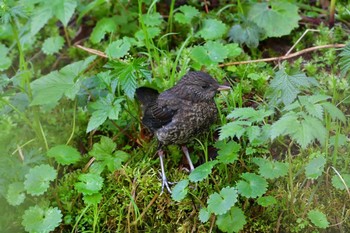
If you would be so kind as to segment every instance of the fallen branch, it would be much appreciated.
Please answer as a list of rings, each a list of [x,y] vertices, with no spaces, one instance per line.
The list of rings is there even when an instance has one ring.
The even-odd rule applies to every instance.
[[[251,63],[264,62],[278,61],[285,60],[302,55],[303,54],[311,52],[316,50],[328,48],[342,48],[346,46],[345,44],[328,44],[330,45],[325,45],[317,46],[305,49],[291,54],[278,57],[276,57],[261,59],[245,61],[229,62],[230,63],[219,64],[219,67],[222,67],[234,65],[247,64]]]
[[[108,58],[108,56],[104,53],[98,50],[93,49],[89,48],[79,45],[74,45],[78,48],[88,52],[89,53],[97,55],[104,58]]]

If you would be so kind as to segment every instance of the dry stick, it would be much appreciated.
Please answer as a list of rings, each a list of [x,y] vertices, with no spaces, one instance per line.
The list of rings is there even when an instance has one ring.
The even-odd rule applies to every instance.
[[[98,50],[93,49],[89,48],[79,45],[75,45],[76,47],[88,52],[89,53],[97,55],[101,57],[108,58],[108,56],[104,53]]]
[[[233,65],[247,64],[261,62],[268,62],[281,60],[285,60],[302,55],[303,54],[311,52],[316,50],[328,48],[342,48],[346,46],[345,44],[330,44],[328,45],[324,45],[312,47],[296,52],[291,54],[278,57],[267,58],[263,59],[252,60],[246,61],[232,62],[221,64],[220,63],[219,67],[223,67]]]
[[[286,56],[290,54],[295,47],[301,40],[309,31],[314,32],[318,32],[321,30],[310,29],[305,30],[304,32],[300,37],[295,43],[288,51],[285,55]]]
[[[148,210],[153,204],[156,200],[158,198],[159,194],[157,193],[152,199],[150,202],[143,211],[138,218],[131,223],[131,226],[137,224],[138,221],[143,218],[143,217]]]

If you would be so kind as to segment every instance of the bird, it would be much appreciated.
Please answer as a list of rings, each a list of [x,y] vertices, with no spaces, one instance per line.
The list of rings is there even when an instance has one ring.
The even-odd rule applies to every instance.
[[[171,194],[171,190],[165,172],[163,159],[164,155],[163,146],[174,144],[180,145],[188,161],[190,167],[190,171],[194,171],[194,167],[189,155],[186,145],[190,140],[202,133],[209,131],[210,126],[217,120],[218,112],[214,98],[219,91],[230,90],[230,86],[224,85],[220,85],[213,77],[206,73],[201,71],[189,71],[171,88],[161,93],[154,89],[147,87],[140,87],[136,89],[136,99],[141,103],[142,119],[142,124],[152,133],[153,133],[159,142],[157,152],[160,159],[162,183],[162,194],[165,186]]]

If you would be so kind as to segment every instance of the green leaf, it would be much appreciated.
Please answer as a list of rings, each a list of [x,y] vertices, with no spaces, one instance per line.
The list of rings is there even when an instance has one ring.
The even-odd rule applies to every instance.
[[[210,213],[208,212],[207,208],[201,208],[199,212],[199,218],[202,223],[204,223],[208,221],[210,217]]]
[[[117,26],[113,18],[103,18],[99,20],[93,30],[90,36],[90,39],[92,43],[96,44],[98,43],[105,37],[106,33],[112,33],[116,30]]]
[[[260,176],[257,175],[253,173],[243,173],[240,177],[244,179],[240,181],[239,181],[236,186],[238,190],[239,193],[243,196],[249,198],[255,198],[261,196],[266,193],[268,184],[266,180]]]
[[[229,40],[239,44],[241,45],[245,44],[250,48],[255,48],[259,45],[259,41],[262,36],[263,32],[263,30],[257,26],[258,25],[253,22],[248,20],[244,20],[242,24],[233,25],[228,34],[229,36]]]
[[[214,166],[214,165],[218,163],[218,161],[214,160],[215,161],[210,161],[199,166],[194,169],[189,176],[189,180],[192,182],[196,182],[201,181],[208,177],[208,176],[211,172],[211,171]]]
[[[51,7],[47,4],[48,5],[43,5],[35,9],[31,18],[31,25],[30,23],[31,29],[31,35],[33,36],[39,32],[39,31],[48,21],[54,15]]]
[[[218,151],[218,155],[217,159],[222,163],[227,164],[235,162],[238,158],[238,152],[239,152],[241,148],[240,144],[237,143],[233,141],[226,142],[222,141],[218,141],[215,145],[215,147],[219,149]]]
[[[314,158],[311,160],[309,162],[306,166],[305,169],[305,174],[308,179],[316,179],[321,175],[324,170],[325,164],[326,164],[326,160],[324,156],[321,155],[321,156]]]
[[[274,179],[287,175],[288,171],[288,168],[289,164],[276,161],[272,161],[262,158],[253,158],[252,161],[259,166],[259,172],[261,175],[262,176],[267,179]]]
[[[230,233],[234,232],[238,232],[241,231],[246,223],[246,219],[244,213],[240,208],[236,207],[232,207],[231,210],[226,213],[222,215],[217,216],[216,224],[221,231]]]
[[[56,37],[51,37],[46,39],[43,44],[42,50],[45,54],[50,55],[55,54],[53,53],[58,53],[61,48],[63,47],[64,43],[64,38],[60,36],[54,36]]]
[[[202,65],[209,66],[213,63],[212,62],[209,56],[207,51],[206,50],[203,46],[196,46],[192,48],[191,53],[190,55],[192,59]]]
[[[220,194],[216,192],[210,195],[207,201],[208,206],[207,208],[209,213],[215,213],[213,214],[218,215],[225,214],[237,201],[238,196],[236,188],[231,187],[227,187],[222,189],[221,188]]]
[[[184,5],[178,8],[179,12],[174,15],[175,20],[180,23],[184,24],[188,24],[191,25],[191,23],[192,19],[200,15],[200,13],[195,7],[187,5]]]
[[[338,175],[334,175],[332,178],[332,184],[336,189],[341,190],[345,190],[347,186],[348,190],[350,187],[350,174],[342,174],[341,176],[345,183],[345,185]]]
[[[161,14],[157,12],[153,13],[147,14],[142,15],[142,17],[143,21],[146,26],[155,27],[160,26],[163,21],[162,18]]]
[[[84,195],[83,198],[85,204],[88,205],[95,205],[100,203],[102,199],[102,194],[100,193],[96,193],[94,194],[88,195]]]
[[[108,45],[108,46],[105,51],[107,55],[111,58],[115,59],[120,58],[126,55],[130,49],[131,45],[127,40],[117,40]]]
[[[234,56],[238,56],[241,52],[240,48],[236,47],[234,44],[224,45],[217,41],[209,41],[202,46],[195,46],[191,51],[191,55],[190,53],[191,58],[202,65],[206,66],[215,65],[219,63],[224,61],[224,59],[228,58],[229,54],[229,52]]]
[[[88,124],[86,132],[88,133],[89,132],[95,129],[106,121],[107,118],[113,120],[117,120],[121,111],[121,102],[125,100],[122,98],[117,98],[116,100],[113,94],[108,94],[108,95],[104,97],[100,97],[97,101],[90,104],[89,106],[94,110]]]
[[[8,188],[6,196],[6,198],[9,204],[13,206],[17,206],[21,204],[24,200],[26,196],[24,191],[25,191],[23,182],[14,182],[9,185]]]
[[[79,152],[74,148],[70,146],[66,145],[59,145],[49,149],[48,153],[47,151],[47,156],[53,158],[59,163],[63,165],[75,164],[77,162],[81,159],[81,156]]]
[[[228,119],[232,119],[232,118],[240,120],[246,120],[252,122],[260,122],[264,121],[266,117],[270,116],[275,112],[271,110],[266,110],[262,109],[256,110],[253,108],[249,107],[245,107],[243,108],[235,108],[227,117]]]
[[[28,193],[34,196],[37,196],[42,194],[46,192],[46,191],[49,187],[51,181],[55,179],[57,175],[57,171],[52,167],[46,164],[42,164],[34,167],[30,169],[28,173],[25,176],[24,186]]]
[[[281,118],[272,124],[271,129],[270,136],[271,134],[271,140],[275,139],[277,137],[282,135],[293,134],[297,131],[296,130],[299,126],[298,115],[294,112],[289,112],[281,117]]]
[[[65,27],[67,27],[69,21],[73,15],[76,7],[77,7],[77,3],[76,0],[54,0],[47,4],[53,4],[51,5],[55,16],[60,20]]]
[[[329,227],[329,223],[327,219],[325,214],[318,210],[312,210],[308,212],[308,217],[315,226],[320,228],[325,229],[325,228]]]
[[[317,83],[314,78],[307,77],[304,73],[294,74],[291,75],[287,74],[284,68],[282,68],[275,73],[275,77],[272,80],[270,84],[270,91],[269,98],[277,103],[281,102],[285,105],[291,104],[297,97],[301,90],[317,85]]]
[[[7,54],[9,50],[4,44],[0,43],[0,52],[1,56],[0,63],[0,71],[2,71],[6,70],[10,67],[12,63],[11,59],[7,56]]]
[[[226,44],[225,47],[228,52],[228,58],[234,58],[238,56],[242,53],[243,50],[239,46],[237,43],[229,43],[231,44]]]
[[[246,127],[244,126],[250,126],[251,124],[250,122],[244,121],[233,121],[235,122],[230,122],[220,128],[220,133],[219,140],[223,140],[232,137],[230,138],[236,137],[239,139],[246,131]]]
[[[346,118],[343,112],[333,104],[328,102],[323,102],[325,103],[321,103],[321,104],[323,107],[331,117],[334,120],[338,119],[339,120],[344,123],[346,122]]]
[[[77,190],[85,195],[90,195],[98,193],[101,189],[103,185],[103,178],[98,174],[92,173],[89,173],[85,174],[80,174],[78,178],[80,182],[75,183],[74,185],[76,189]]]
[[[345,77],[348,73],[349,75],[350,67],[350,43],[345,46],[345,47],[341,49],[341,53],[338,56],[340,57],[339,61],[340,73],[342,77]]]
[[[289,35],[291,31],[299,26],[297,22],[301,19],[298,13],[298,7],[294,4],[290,3],[286,1],[271,1],[267,2],[257,3],[252,4],[248,12],[248,19],[252,21],[257,24],[261,28],[263,28],[267,37],[280,37],[285,35]]]
[[[87,59],[73,63],[64,67],[59,71],[54,71],[40,78],[35,80],[31,83],[31,87],[33,92],[33,100],[31,105],[44,105],[48,104],[57,105],[58,101],[64,96],[70,99],[74,99],[80,88],[79,78],[82,78],[82,73],[95,58],[95,56],[91,56],[87,58]]]
[[[183,180],[177,183],[172,190],[172,192],[171,196],[174,201],[180,201],[185,198],[186,194],[187,196],[189,180],[185,179],[187,180]]]
[[[216,19],[207,19],[203,21],[203,25],[201,30],[198,33],[198,35],[202,37],[205,41],[218,39],[220,38],[226,33],[227,29],[226,25],[221,21]]]
[[[22,219],[23,217],[22,225],[24,226],[25,230],[29,232],[33,232],[48,233],[52,231],[57,227],[58,227],[62,220],[62,216],[61,212],[57,207],[44,209],[36,205],[36,206],[29,207],[24,213]]]
[[[270,196],[261,196],[263,197],[259,197],[257,200],[257,203],[262,206],[265,207],[272,206],[270,205],[274,205],[278,202],[277,201],[274,197]]]

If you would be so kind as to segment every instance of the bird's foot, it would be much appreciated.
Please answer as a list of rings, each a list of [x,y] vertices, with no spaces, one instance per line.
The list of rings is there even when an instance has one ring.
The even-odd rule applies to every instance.
[[[161,195],[164,191],[164,187],[166,187],[166,188],[171,195],[172,192],[169,185],[173,184],[172,183],[167,181],[167,179],[162,179],[162,186]]]

